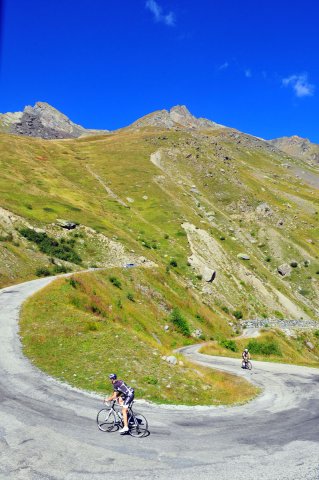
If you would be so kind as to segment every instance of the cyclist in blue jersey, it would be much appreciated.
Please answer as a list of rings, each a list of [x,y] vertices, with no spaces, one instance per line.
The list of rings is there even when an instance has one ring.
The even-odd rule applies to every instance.
[[[134,400],[134,389],[125,384],[125,382],[117,379],[117,375],[113,373],[108,376],[113,385],[114,392],[111,396],[105,399],[105,403],[113,400],[117,400],[122,407],[123,420],[124,426],[119,432],[120,434],[124,434],[129,431],[128,424],[128,418],[127,414],[129,406]]]

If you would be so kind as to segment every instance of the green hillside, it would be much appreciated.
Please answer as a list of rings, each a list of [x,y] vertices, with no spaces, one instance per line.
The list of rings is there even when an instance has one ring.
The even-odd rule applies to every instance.
[[[174,271],[207,302],[230,320],[234,311],[240,311],[243,317],[315,318],[319,306],[318,289],[318,190],[297,174],[301,167],[315,181],[319,173],[295,159],[287,157],[265,142],[228,129],[220,129],[195,132],[184,130],[161,130],[157,128],[125,129],[102,136],[49,141],[2,134],[0,156],[2,174],[0,181],[0,199],[3,209],[0,216],[1,234],[0,250],[1,284],[5,285],[41,274],[41,269],[53,271],[57,263],[72,270],[92,266],[119,266],[127,261],[142,262],[141,257]],[[18,233],[27,221],[29,228],[35,227],[43,230],[51,237],[73,243],[73,248],[82,260],[78,265],[42,253],[37,246]],[[69,232],[54,224],[60,218],[80,223],[79,228]],[[217,272],[216,280],[210,285],[201,279],[206,267]],[[282,277],[276,270],[282,264],[288,264],[290,274]],[[109,241],[114,242],[115,253],[110,254]],[[239,254],[249,255],[249,260],[238,259]]]

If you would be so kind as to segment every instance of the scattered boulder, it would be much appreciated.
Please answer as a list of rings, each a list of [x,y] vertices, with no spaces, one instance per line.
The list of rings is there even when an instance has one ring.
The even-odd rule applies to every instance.
[[[264,202],[260,204],[256,207],[256,210],[257,214],[264,216],[270,216],[274,213],[273,212],[269,205],[265,202]]]
[[[164,331],[167,332],[169,331],[169,326],[167,325],[164,326]]]
[[[207,283],[211,283],[215,280],[216,276],[216,271],[211,269],[207,267],[206,266],[203,270],[202,276],[203,280],[207,282]]]
[[[192,337],[195,338],[200,338],[203,334],[202,330],[198,328],[199,329],[195,329],[191,334]]]
[[[237,258],[244,260],[250,260],[250,256],[248,254],[244,253],[239,253],[237,256]]]
[[[298,266],[298,262],[294,260],[290,262],[290,266],[293,268],[299,267]]]
[[[281,264],[277,269],[278,273],[282,276],[285,276],[290,274],[291,272],[291,267],[287,264]]]
[[[311,350],[314,350],[315,347],[312,342],[308,341],[306,341],[305,344],[307,347],[308,348]]]
[[[166,356],[168,357],[163,357],[161,358],[165,359],[166,362],[170,364],[175,365],[177,364],[177,358],[174,356]]]
[[[69,230],[74,229],[76,228],[78,224],[77,223],[66,220],[61,219],[57,219],[56,224],[61,227]]]

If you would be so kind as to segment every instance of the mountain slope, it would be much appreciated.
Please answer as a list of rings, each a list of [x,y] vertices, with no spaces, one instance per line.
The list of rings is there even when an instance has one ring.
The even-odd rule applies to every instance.
[[[51,237],[69,243],[82,260],[80,267],[112,265],[111,254],[107,255],[109,241],[116,242],[124,253],[115,258],[114,266],[132,262],[143,263],[142,257],[175,273],[183,288],[189,288],[223,318],[235,323],[235,318],[287,318],[304,322],[316,318],[319,307],[318,276],[318,190],[312,185],[319,180],[319,170],[291,157],[287,170],[286,157],[277,148],[257,138],[227,128],[195,129],[146,126],[142,128],[130,128],[104,135],[88,136],[77,139],[48,141],[2,134],[0,156],[2,175],[0,179],[0,202],[6,213],[0,220],[1,229],[0,256],[2,286],[36,274],[31,262],[37,254],[37,266],[52,270],[52,262],[74,269],[80,266],[39,251],[39,245],[22,236],[18,228],[3,221],[5,216],[17,215],[31,226],[42,229]],[[70,232],[56,224],[59,218],[82,224]],[[217,279],[211,281],[215,270]]]

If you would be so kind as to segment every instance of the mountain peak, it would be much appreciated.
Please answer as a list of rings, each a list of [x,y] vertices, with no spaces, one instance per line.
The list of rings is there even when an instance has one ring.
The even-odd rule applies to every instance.
[[[139,119],[132,124],[131,127],[142,127],[149,126],[165,128],[169,129],[174,128],[196,129],[197,130],[211,128],[221,128],[223,126],[204,118],[198,118],[192,115],[185,105],[177,105],[168,110],[159,110],[149,114]]]
[[[34,106],[26,106],[22,112],[17,112],[0,114],[0,130],[15,134],[34,137],[38,137],[46,139],[72,138],[76,138],[82,135],[96,132],[83,127],[72,122],[68,117],[46,102],[37,101]],[[102,131],[99,133],[106,133]]]

